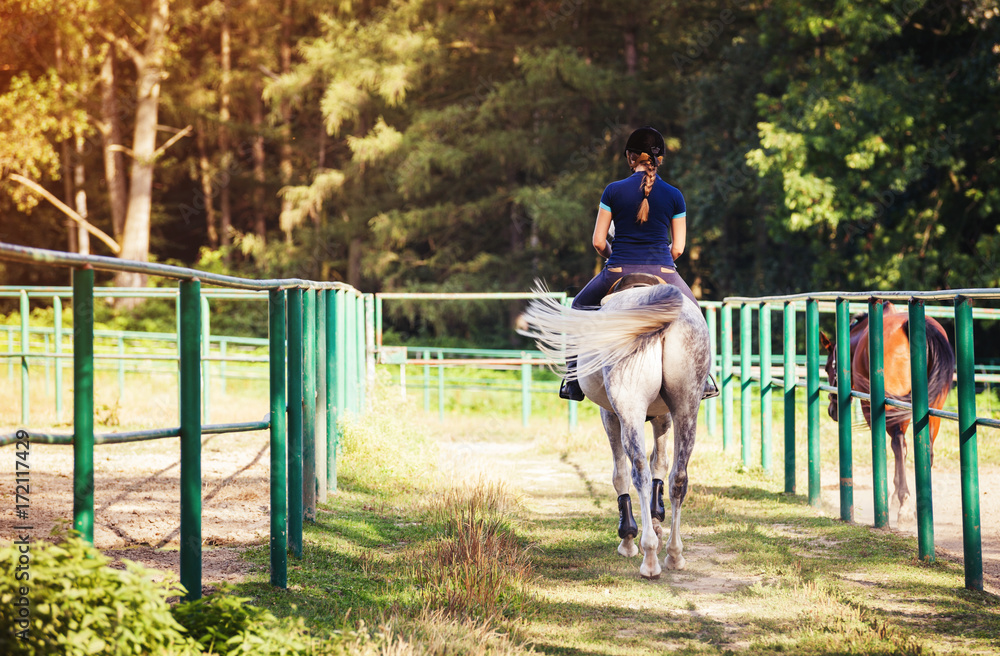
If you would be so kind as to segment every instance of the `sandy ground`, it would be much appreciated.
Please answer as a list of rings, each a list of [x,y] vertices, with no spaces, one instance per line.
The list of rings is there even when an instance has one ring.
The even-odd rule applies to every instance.
[[[934,522],[934,543],[937,556],[964,563],[963,528],[963,510],[961,500],[961,484],[960,469],[939,466],[932,469],[931,478],[933,494],[932,511]],[[991,591],[1000,594],[1000,487],[1000,468],[980,466],[979,473],[980,497],[980,519],[984,576],[984,585],[991,586]],[[888,475],[889,511],[889,530],[917,537],[915,486],[912,467],[907,468],[908,485],[911,495],[908,501],[908,512],[904,512],[901,521],[898,503],[892,499],[894,491],[891,470]],[[874,526],[874,501],[871,469],[854,467],[854,517],[856,523]],[[830,516],[840,517],[839,474],[832,469],[821,473],[823,511]],[[890,454],[889,467],[893,466]]]
[[[96,445],[94,455],[95,481],[95,509],[94,544],[119,563],[122,557],[179,576],[179,440],[175,438],[120,445]],[[203,582],[208,587],[221,582],[241,580],[252,567],[238,553],[248,545],[266,544],[269,534],[269,450],[266,432],[205,436],[202,442],[202,490]],[[6,545],[19,533],[29,533],[32,540],[49,539],[53,528],[72,521],[73,503],[72,480],[73,448],[66,446],[34,444],[30,452],[30,504],[28,521],[31,531],[15,531],[14,526],[26,523],[14,518],[14,449],[9,446],[0,451],[4,458],[4,498],[8,501],[0,514],[0,541]]]
[[[95,545],[119,561],[124,557],[174,576],[179,575],[179,444],[177,438],[122,445],[100,445],[95,448]],[[267,544],[269,532],[269,453],[267,433],[244,433],[203,438],[203,581],[207,588],[222,582],[242,580],[252,569],[239,555],[246,546]],[[546,487],[582,484],[590,495],[610,498],[609,464],[599,459],[588,465],[559,460],[555,455],[526,457],[527,444],[450,443],[443,449],[443,470],[460,470],[466,475],[479,469],[493,476],[506,475],[515,486],[528,491],[544,480]],[[72,447],[36,444],[31,449],[30,534],[33,540],[48,538],[53,527],[72,519]],[[933,470],[935,541],[939,557],[963,560],[960,483],[957,470],[937,467]],[[986,587],[1000,594],[1000,509],[993,498],[999,496],[1000,468],[980,468],[983,553]],[[14,512],[14,449],[9,447],[0,451],[4,461],[4,506],[0,512],[0,543],[9,544],[19,533]],[[858,523],[872,524],[871,472],[855,467],[855,518]],[[840,516],[836,471],[823,472],[823,513]],[[890,511],[891,529],[916,534],[915,522],[898,525],[895,505]],[[554,505],[552,512],[567,511]]]

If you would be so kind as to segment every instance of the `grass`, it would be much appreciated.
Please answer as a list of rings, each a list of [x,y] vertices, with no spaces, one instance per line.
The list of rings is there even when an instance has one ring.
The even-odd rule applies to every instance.
[[[306,524],[304,558],[289,560],[289,589],[276,591],[267,583],[267,545],[251,548],[246,555],[262,569],[235,589],[280,617],[301,619],[314,640],[313,653],[388,654],[624,654],[666,652],[685,654],[941,654],[994,653],[1000,649],[1000,602],[993,595],[963,590],[961,566],[943,560],[931,565],[917,561],[915,539],[820,517],[802,495],[783,494],[781,440],[773,442],[775,475],[743,465],[738,453],[721,453],[720,440],[701,431],[691,467],[691,488],[684,506],[682,528],[689,568],[648,582],[637,577],[638,562],[616,555],[614,492],[609,483],[608,446],[591,403],[580,407],[580,431],[567,434],[564,402],[538,399],[529,428],[520,427],[520,408],[463,397],[464,409],[448,415],[445,425],[421,411],[422,398],[411,394],[406,405],[399,401],[398,388],[384,386],[374,395],[375,411],[346,425],[336,493],[319,509],[318,522]],[[130,388],[155,390],[147,399],[126,398],[117,420],[119,426],[173,425],[177,390],[136,381]],[[247,420],[248,407],[267,408],[264,385],[218,396],[216,420]],[[821,416],[822,456],[830,468],[836,465],[837,426]],[[799,482],[804,489],[804,414],[800,409]],[[938,467],[950,459],[946,424],[938,443]],[[981,461],[994,462],[996,448],[982,440]],[[16,424],[16,404],[7,404],[1,422]],[[858,440],[853,451],[858,465],[871,455]],[[0,378],[0,390],[12,399],[18,388]],[[780,428],[781,402],[776,399],[774,427]],[[107,373],[103,387],[115,387],[115,374]],[[31,402],[41,412],[45,396]],[[759,413],[752,424],[759,436]]]
[[[691,466],[692,484],[684,509],[682,530],[689,566],[684,572],[665,572],[657,582],[638,578],[638,562],[616,555],[614,494],[609,482],[606,441],[598,425],[584,422],[576,435],[567,436],[562,416],[538,417],[534,429],[522,430],[516,417],[460,421],[441,426],[414,407],[420,400],[411,399],[410,406],[372,415],[348,427],[340,477],[341,489],[322,509],[318,522],[307,527],[304,559],[291,562],[289,590],[272,590],[264,577],[241,584],[238,589],[280,616],[301,617],[320,642],[356,653],[488,654],[495,653],[610,654],[675,652],[682,654],[941,654],[994,653],[1000,646],[1000,601],[992,595],[964,590],[961,566],[943,561],[930,565],[917,561],[915,539],[818,516],[802,495],[785,495],[780,477],[744,469],[736,456],[721,453],[704,434]],[[448,459],[467,460],[462,477],[448,478]],[[249,556],[266,567],[264,547]]]

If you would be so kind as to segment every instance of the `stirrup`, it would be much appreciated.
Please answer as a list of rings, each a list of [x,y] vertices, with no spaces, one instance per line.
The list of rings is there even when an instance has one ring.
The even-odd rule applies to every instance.
[[[559,391],[559,397],[563,399],[578,401],[582,401],[586,398],[576,378],[571,380],[564,380]]]
[[[704,389],[702,399],[706,399],[718,397],[720,394],[720,389],[713,375],[709,372]]]

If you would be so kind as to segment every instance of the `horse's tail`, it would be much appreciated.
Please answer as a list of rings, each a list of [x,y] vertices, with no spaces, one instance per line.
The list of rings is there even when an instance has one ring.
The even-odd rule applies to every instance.
[[[565,361],[575,359],[579,364],[574,372],[567,372],[571,377],[582,378],[617,363],[638,351],[655,334],[666,328],[680,313],[684,299],[680,290],[671,285],[660,285],[643,290],[648,296],[640,306],[593,311],[568,308],[551,298],[538,298],[531,302],[519,321],[518,333],[536,340],[540,350],[557,363],[555,369],[566,375]]]
[[[955,354],[944,330],[937,321],[930,319],[927,323],[928,365],[928,399],[932,403],[939,397],[944,397],[950,390],[954,381],[955,363]]]

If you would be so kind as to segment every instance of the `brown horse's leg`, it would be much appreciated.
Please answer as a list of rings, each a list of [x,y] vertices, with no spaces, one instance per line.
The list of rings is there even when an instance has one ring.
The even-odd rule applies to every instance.
[[[904,510],[909,494],[905,471],[905,466],[907,450],[907,445],[905,435],[905,427],[897,424],[889,427],[887,431],[891,438],[891,446],[894,456],[894,479],[895,495],[899,502],[899,508],[897,516],[897,526],[904,517]]]
[[[930,452],[931,466],[933,466],[934,456],[933,446],[939,431],[941,423],[941,417],[930,416],[929,420],[930,438]],[[948,395],[947,390],[931,401],[930,406],[937,409],[942,409]]]

